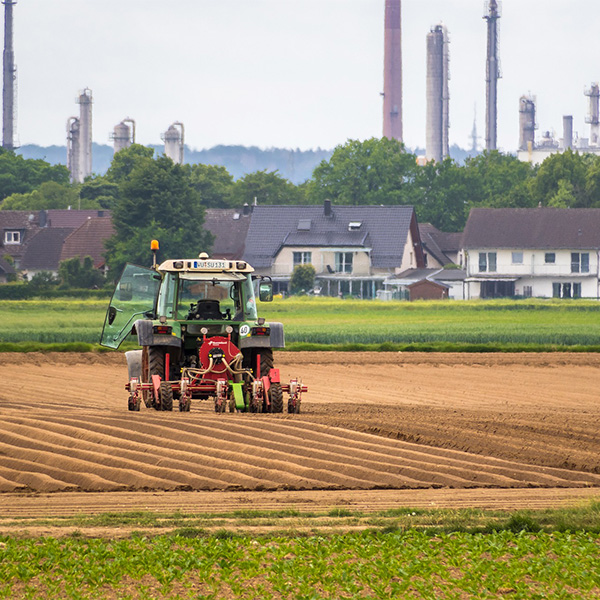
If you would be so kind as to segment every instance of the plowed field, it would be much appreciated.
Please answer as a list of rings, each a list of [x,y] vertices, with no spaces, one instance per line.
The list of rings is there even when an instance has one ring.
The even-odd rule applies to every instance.
[[[299,415],[215,414],[210,403],[193,403],[191,413],[128,412],[125,389],[127,371],[123,355],[17,354],[0,355],[0,498],[0,505],[11,514],[31,512],[81,510],[98,502],[98,492],[113,507],[123,499],[123,510],[145,503],[136,492],[155,491],[174,510],[184,502],[210,508],[216,501],[275,491],[286,502],[370,504],[412,498],[413,505],[441,502],[464,506],[473,487],[472,500],[507,498],[508,505],[535,505],[600,494],[600,355],[525,354],[511,355],[281,353],[275,357],[284,379],[299,375],[309,387]],[[52,492],[89,492],[65,494],[45,494]]]

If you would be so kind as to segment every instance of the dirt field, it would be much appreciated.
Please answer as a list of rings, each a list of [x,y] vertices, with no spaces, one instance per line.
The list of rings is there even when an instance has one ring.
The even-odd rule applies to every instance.
[[[414,506],[554,506],[600,495],[600,356],[581,354],[474,355],[390,353],[281,353],[275,358],[284,378],[299,376],[309,386],[300,415],[216,415],[209,403],[193,403],[191,413],[127,412],[126,367],[122,355],[17,354],[0,356],[0,509],[3,515],[52,515],[148,508],[152,510],[227,510],[259,501],[260,506],[327,507],[345,505],[371,510],[402,504]]]

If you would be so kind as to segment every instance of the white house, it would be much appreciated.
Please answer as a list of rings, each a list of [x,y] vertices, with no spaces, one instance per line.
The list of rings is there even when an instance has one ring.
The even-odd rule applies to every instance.
[[[600,209],[516,208],[504,208],[498,209],[479,208],[471,210],[463,235],[463,263],[466,269],[465,288],[465,298],[523,297],[600,298],[599,270],[600,238]]]

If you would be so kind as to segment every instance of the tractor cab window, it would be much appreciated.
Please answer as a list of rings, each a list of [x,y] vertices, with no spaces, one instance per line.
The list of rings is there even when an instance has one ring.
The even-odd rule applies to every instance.
[[[246,275],[232,273],[221,273],[213,275],[209,273],[180,273],[179,278],[177,305],[177,318],[181,320],[243,320],[256,318],[256,311],[252,287],[250,284],[251,297],[248,295]]]

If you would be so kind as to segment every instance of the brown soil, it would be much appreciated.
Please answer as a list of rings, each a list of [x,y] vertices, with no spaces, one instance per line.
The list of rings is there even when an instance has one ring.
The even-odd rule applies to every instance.
[[[275,358],[285,380],[299,375],[308,386],[300,415],[216,415],[208,402],[192,404],[191,413],[128,412],[125,386],[127,371],[123,355],[0,354],[0,493],[2,515],[53,514],[110,510],[227,510],[249,504],[262,508],[289,503],[302,507],[343,505],[385,507],[408,503],[412,506],[548,506],[600,494],[600,405],[599,400],[600,356],[583,354],[517,354],[281,353]]]

